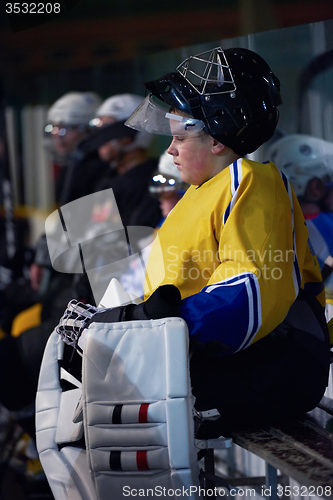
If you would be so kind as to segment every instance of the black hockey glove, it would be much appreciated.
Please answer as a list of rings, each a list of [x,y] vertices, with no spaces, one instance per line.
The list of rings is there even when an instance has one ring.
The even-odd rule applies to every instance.
[[[139,304],[130,304],[98,312],[87,322],[88,325],[94,322],[100,322],[107,323],[125,321],[137,320],[158,319],[173,316],[178,316],[178,307],[181,300],[181,296],[178,288],[173,285],[163,285],[155,290],[153,294],[146,301]]]
[[[78,348],[80,338],[84,330],[91,324],[95,322],[110,323],[125,321],[154,319],[158,319],[166,317],[179,316],[178,310],[181,300],[181,296],[179,290],[173,285],[163,285],[155,290],[155,292],[146,301],[139,304],[130,304],[109,309],[100,310],[93,306],[81,303],[74,299],[70,301],[65,312],[56,328],[56,332],[61,335],[64,342],[76,348]],[[81,343],[81,351],[83,346]]]

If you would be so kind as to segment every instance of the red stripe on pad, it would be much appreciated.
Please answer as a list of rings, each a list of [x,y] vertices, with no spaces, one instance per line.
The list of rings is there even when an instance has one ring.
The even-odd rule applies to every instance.
[[[149,403],[142,403],[139,410],[139,423],[148,423],[148,411]]]
[[[137,455],[136,460],[137,458],[137,464],[138,470],[149,470],[149,468],[147,460],[147,451],[137,451]]]

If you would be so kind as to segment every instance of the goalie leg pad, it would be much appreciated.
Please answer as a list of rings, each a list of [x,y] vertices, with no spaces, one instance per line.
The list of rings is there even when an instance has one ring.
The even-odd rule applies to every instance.
[[[127,488],[155,492],[162,488],[177,491],[185,489],[195,498],[195,485],[199,490],[199,471],[194,443],[193,404],[190,386],[188,363],[188,336],[186,323],[181,318],[166,318],[157,320],[90,325],[83,360],[83,402],[85,433],[89,464],[93,474],[98,499],[105,499],[112,488],[115,498],[122,498]]]
[[[151,498],[160,497],[164,488],[178,497],[180,492],[195,499],[199,490],[199,471],[194,439],[193,403],[190,385],[188,362],[188,336],[186,323],[178,317],[164,319],[106,324],[100,323],[90,326],[83,357],[82,405],[83,411],[83,423],[73,424],[73,411],[81,389],[78,387],[66,392],[61,392],[58,360],[62,358],[63,342],[57,334],[52,333],[46,348],[41,369],[36,406],[37,447],[43,467],[56,500],[104,500],[108,498],[122,498],[130,495],[131,490],[144,490]],[[80,436],[80,425],[83,425],[87,449],[67,445]],[[61,447],[62,440],[67,446]]]
[[[65,441],[75,441],[75,435],[81,435],[80,424],[75,427],[72,421],[72,415],[65,411],[68,405],[64,403],[68,396],[63,397],[66,393],[61,392],[58,360],[62,358],[64,344],[59,335],[53,332],[47,343],[41,367],[36,402],[36,441],[40,459],[52,492],[56,500],[92,500],[95,496],[94,486],[89,472],[85,449],[68,446],[62,448],[58,447],[60,434]],[[75,394],[80,389],[74,389]]]

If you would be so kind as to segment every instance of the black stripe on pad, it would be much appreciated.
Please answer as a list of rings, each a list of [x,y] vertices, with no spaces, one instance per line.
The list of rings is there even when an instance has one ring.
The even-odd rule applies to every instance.
[[[119,405],[115,405],[112,416],[112,423],[115,424],[121,424],[121,413],[123,405],[121,404]]]
[[[120,471],[122,470],[121,465],[121,458],[120,460],[121,455],[121,451],[111,451],[110,456],[110,468],[111,470]]]

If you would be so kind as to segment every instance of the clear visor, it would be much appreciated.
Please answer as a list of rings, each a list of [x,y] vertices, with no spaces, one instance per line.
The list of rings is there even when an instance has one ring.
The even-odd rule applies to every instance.
[[[197,135],[203,130],[205,125],[201,120],[197,120],[191,117],[182,116],[174,113],[171,111],[169,106],[164,106],[154,101],[151,93],[145,99],[125,122],[125,125],[139,131],[145,131],[154,134],[172,136],[180,136]]]

